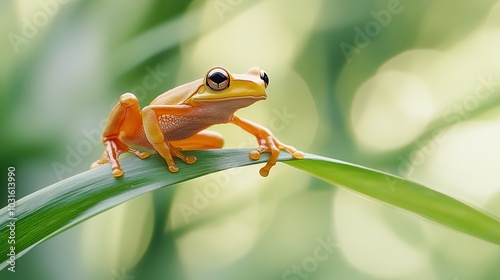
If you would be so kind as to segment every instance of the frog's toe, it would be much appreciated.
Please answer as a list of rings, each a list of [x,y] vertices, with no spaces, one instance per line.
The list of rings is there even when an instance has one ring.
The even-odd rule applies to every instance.
[[[292,153],[292,156],[296,159],[303,159],[305,157],[305,153],[301,151],[296,151]]]
[[[103,165],[107,163],[108,162],[103,162],[100,160],[94,162],[90,165],[90,169],[93,169]]]
[[[104,151],[100,159],[94,162],[90,165],[90,169],[93,169],[97,167],[101,166],[110,162],[108,155],[106,151]]]
[[[259,170],[259,174],[263,177],[267,177],[268,176],[270,172],[269,168],[264,167]]]
[[[260,151],[254,150],[249,153],[249,157],[253,160],[258,160],[260,158],[260,154],[262,153],[258,152]]]
[[[268,152],[270,150],[265,144],[261,145],[254,150],[249,153],[249,157],[253,160],[257,160],[260,159],[260,155],[265,152]]]
[[[136,154],[140,159],[144,159],[149,157],[150,155],[150,153],[146,152],[139,152],[139,150],[137,154]]]
[[[112,169],[112,175],[115,177],[121,177],[124,173],[124,171],[120,168],[115,168],[117,169]]]
[[[171,173],[177,173],[179,170],[179,168],[175,165],[170,165],[168,168]]]
[[[141,159],[144,159],[150,156],[150,153],[148,152],[144,152],[130,148],[131,147],[127,147],[127,151],[132,153]]]
[[[186,156],[185,158],[185,162],[188,164],[193,164],[196,162],[197,158],[194,156]]]

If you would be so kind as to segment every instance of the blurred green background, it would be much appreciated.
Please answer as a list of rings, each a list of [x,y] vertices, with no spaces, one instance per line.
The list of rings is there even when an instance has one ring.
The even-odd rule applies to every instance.
[[[259,0],[158,1],[9,0],[0,2],[0,77],[2,181],[6,187],[7,166],[16,167],[18,199],[66,177],[85,171],[104,151],[98,140],[105,120],[122,92],[134,92],[143,107],[161,93],[173,87],[202,77],[210,67],[220,65],[238,74],[255,65],[266,70],[270,78],[267,100],[241,110],[238,115],[269,127],[279,139],[302,150],[371,167],[411,179],[500,215],[500,86],[500,1],[417,1],[319,0],[305,1]],[[500,248],[384,205],[380,205],[310,177],[290,167],[278,164],[267,179],[258,176],[258,166],[221,172],[139,197],[104,213],[40,245],[18,260],[15,273],[0,271],[1,279],[104,279],[109,280],[176,279],[499,279]],[[231,124],[213,127],[225,136],[227,147],[255,147],[255,139]],[[7,205],[7,191],[0,192],[0,207]]]

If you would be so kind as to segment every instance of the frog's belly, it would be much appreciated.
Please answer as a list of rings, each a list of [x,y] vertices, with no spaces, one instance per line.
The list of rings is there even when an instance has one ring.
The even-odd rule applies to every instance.
[[[172,141],[185,139],[205,129],[214,124],[221,123],[225,123],[229,121],[232,115],[218,114],[214,117],[213,115],[209,117],[209,116],[198,115],[184,116],[170,115],[167,114],[159,116],[158,121],[160,128],[161,128],[166,140]]]
[[[158,117],[158,123],[166,140],[170,141],[181,140],[185,139],[215,124],[222,123],[226,123],[230,121],[232,114],[227,114],[215,113],[210,116],[204,115],[194,115],[180,116],[164,114]],[[147,139],[145,132],[141,124],[141,128],[135,133],[128,135],[125,132],[120,134],[119,139],[126,144],[133,147],[142,147],[148,149],[154,149]]]

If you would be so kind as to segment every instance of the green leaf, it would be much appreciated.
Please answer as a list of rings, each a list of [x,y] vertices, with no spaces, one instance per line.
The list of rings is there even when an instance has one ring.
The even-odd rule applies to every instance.
[[[268,159],[268,155],[263,155],[260,160],[254,161],[248,159],[248,149],[224,149],[214,150],[186,152],[186,154],[197,155],[198,161],[193,165],[189,166],[179,161],[180,172],[175,174],[169,173],[163,159],[156,154],[142,161],[132,156],[121,160],[126,175],[118,179],[111,176],[109,165],[84,172],[56,183],[18,200],[15,210],[15,224],[16,252],[18,258],[40,243],[87,219],[144,193],[225,169],[261,163]],[[308,154],[304,160],[293,160],[289,154],[284,152],[280,154],[279,160],[335,185],[346,188],[382,202],[402,208],[439,223],[490,242],[500,245],[500,219],[482,210],[466,204],[455,199],[408,180],[367,168],[331,159]],[[5,242],[10,234],[9,208],[0,209],[0,238],[3,242],[0,254],[1,269],[5,268],[7,264],[9,249]]]
[[[290,165],[307,172],[332,184],[355,192],[384,203],[401,208],[438,223],[487,241],[500,245],[500,218],[486,211],[409,180],[379,171],[332,159],[311,155],[306,160],[286,162]]]

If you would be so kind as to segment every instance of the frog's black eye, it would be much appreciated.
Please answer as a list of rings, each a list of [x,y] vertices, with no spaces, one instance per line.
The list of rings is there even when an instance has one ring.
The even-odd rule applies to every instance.
[[[265,85],[266,89],[269,84],[269,78],[267,74],[264,70],[260,70],[260,77],[265,83]]]
[[[215,91],[220,91],[225,89],[229,87],[229,81],[230,83],[229,75],[227,71],[221,68],[215,68],[213,69],[207,73],[206,80],[206,85],[211,89]]]

